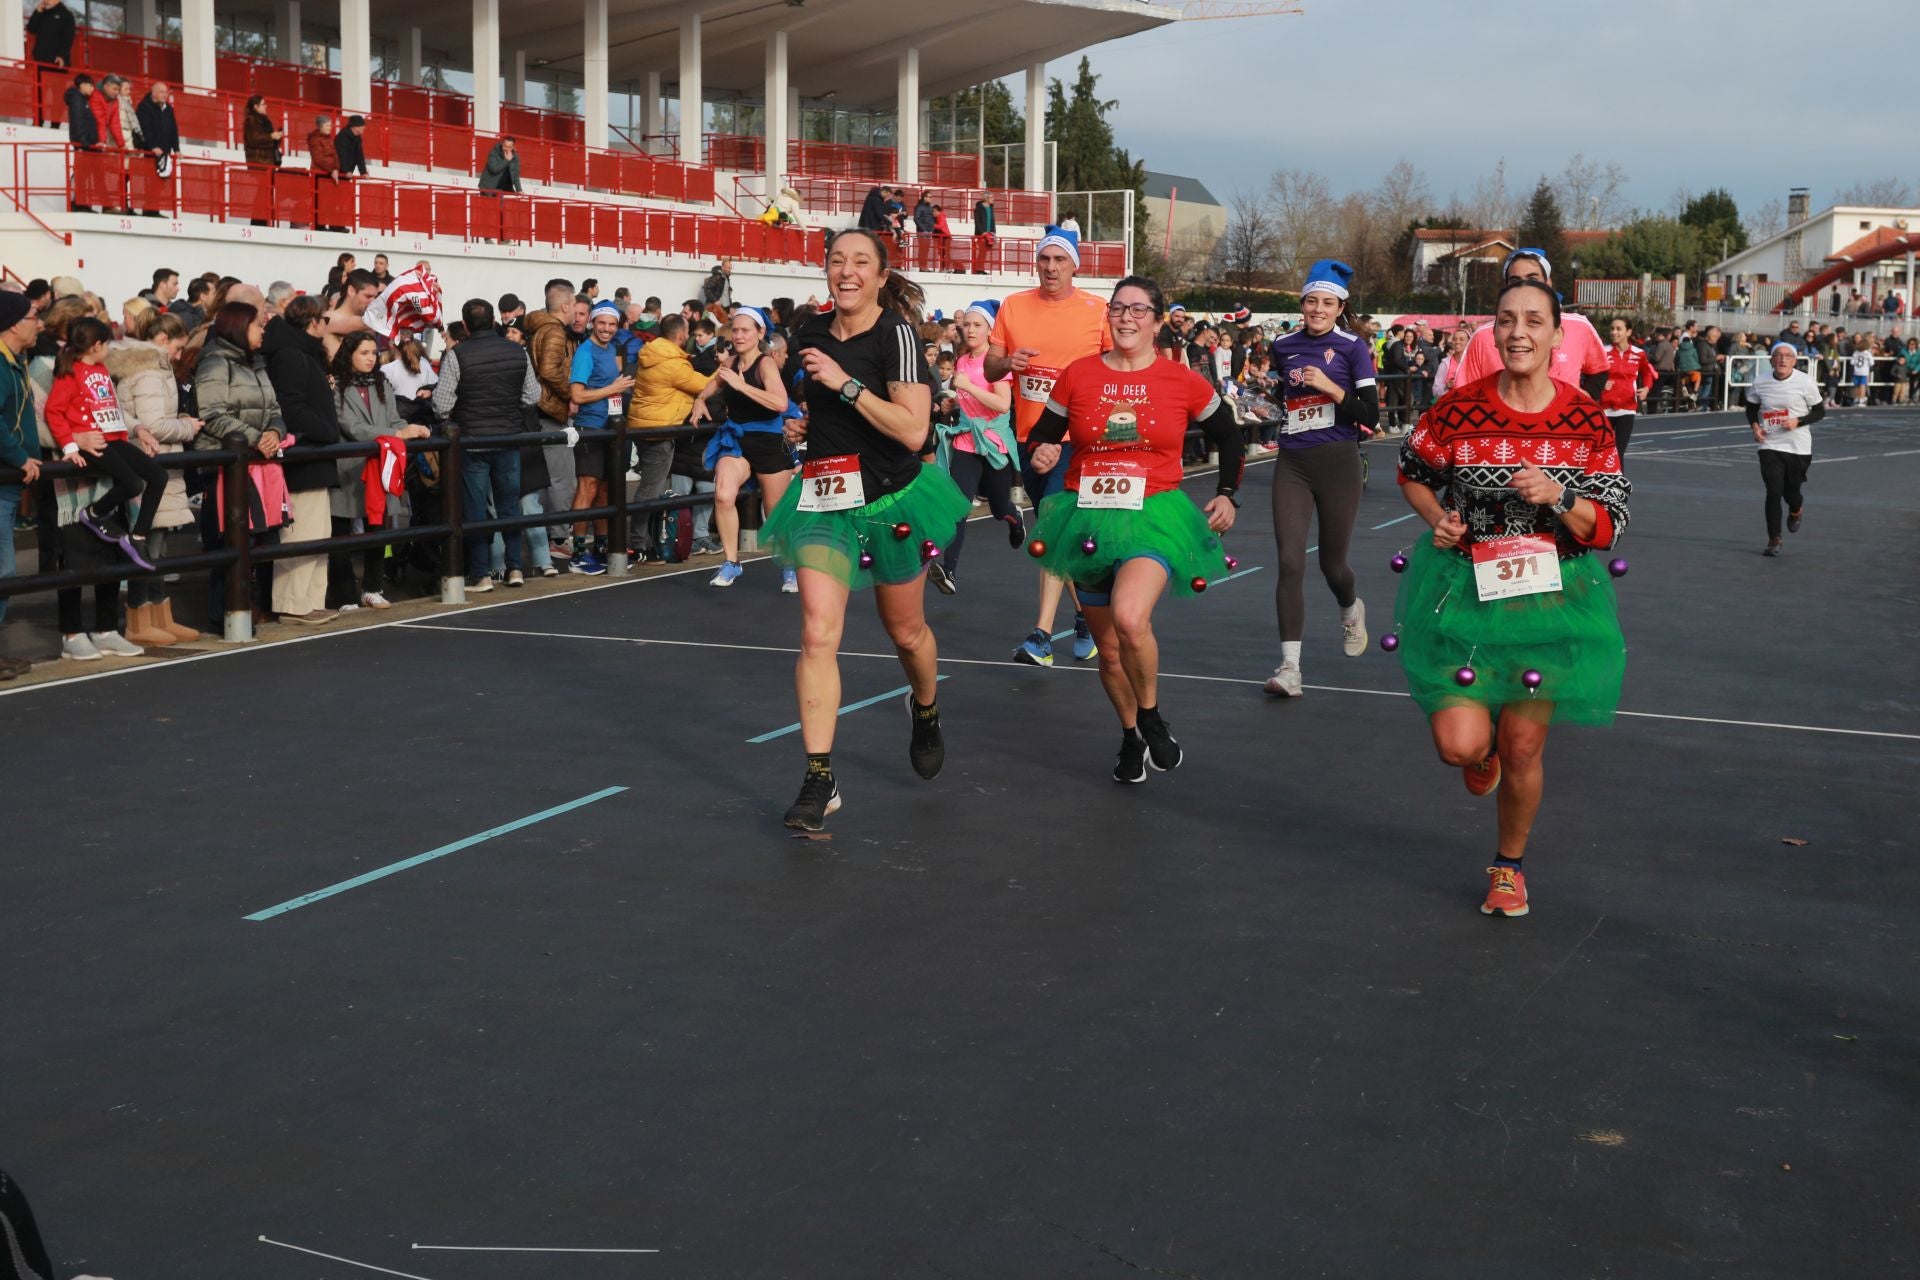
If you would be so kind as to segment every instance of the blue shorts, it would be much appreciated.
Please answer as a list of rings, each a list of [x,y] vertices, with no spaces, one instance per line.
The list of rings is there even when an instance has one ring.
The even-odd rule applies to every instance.
[[[1100,578],[1091,582],[1074,581],[1075,595],[1081,607],[1107,608],[1111,606],[1111,595],[1120,566],[1129,560],[1144,559],[1158,563],[1171,579],[1172,573],[1170,561],[1155,552],[1129,557],[1109,566],[1108,571]]]
[[[1030,504],[1037,508],[1041,500],[1064,490],[1065,479],[1071,463],[1072,447],[1062,442],[1060,458],[1051,470],[1045,473],[1037,473],[1032,470],[1031,461],[1032,445],[1025,443],[1018,444],[1021,472],[1021,484]]]
[[[1855,375],[1853,378],[1853,385],[1857,387],[1864,387],[1870,384],[1868,376],[1862,375]]]

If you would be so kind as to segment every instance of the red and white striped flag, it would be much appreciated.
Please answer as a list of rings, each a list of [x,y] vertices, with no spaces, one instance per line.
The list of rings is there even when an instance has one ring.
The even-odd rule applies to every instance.
[[[410,334],[416,334],[439,325],[442,312],[442,295],[439,283],[426,262],[422,262],[396,276],[387,287],[365,310],[364,319],[369,328],[391,344]]]

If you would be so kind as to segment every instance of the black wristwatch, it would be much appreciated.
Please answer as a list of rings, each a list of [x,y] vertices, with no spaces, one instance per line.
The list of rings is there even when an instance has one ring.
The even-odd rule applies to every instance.
[[[1242,505],[1237,496],[1237,489],[1226,486],[1219,486],[1216,496],[1227,497],[1237,511]]]
[[[844,404],[852,405],[866,389],[864,385],[856,379],[849,378],[840,389],[838,393]]]
[[[1551,506],[1556,513],[1563,515],[1569,514],[1573,509],[1580,495],[1573,491],[1570,486],[1563,485],[1562,493]]]

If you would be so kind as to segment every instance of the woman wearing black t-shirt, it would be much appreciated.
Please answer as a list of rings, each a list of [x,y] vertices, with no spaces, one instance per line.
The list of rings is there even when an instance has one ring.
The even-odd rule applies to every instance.
[[[803,613],[803,633],[795,680],[808,770],[799,796],[784,818],[788,827],[815,831],[841,806],[830,758],[841,688],[837,656],[851,590],[872,585],[879,614],[909,678],[910,760],[919,777],[936,777],[945,758],[935,697],[937,652],[923,609],[926,568],[971,506],[945,472],[920,461],[929,446],[932,380],[912,318],[922,297],[916,285],[890,269],[882,239],[867,230],[846,230],[829,242],[826,272],[833,310],[802,321],[790,345],[788,379],[803,373],[807,418],[787,425],[788,442],[808,446],[800,482],[791,485],[762,528],[759,541],[778,561],[797,570]]]

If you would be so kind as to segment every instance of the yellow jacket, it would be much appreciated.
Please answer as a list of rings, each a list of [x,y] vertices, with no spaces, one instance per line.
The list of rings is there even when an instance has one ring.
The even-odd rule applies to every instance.
[[[636,428],[671,426],[685,423],[689,417],[694,399],[711,380],[693,370],[687,352],[667,339],[656,338],[646,342],[639,351],[637,372],[627,411],[628,426]]]

